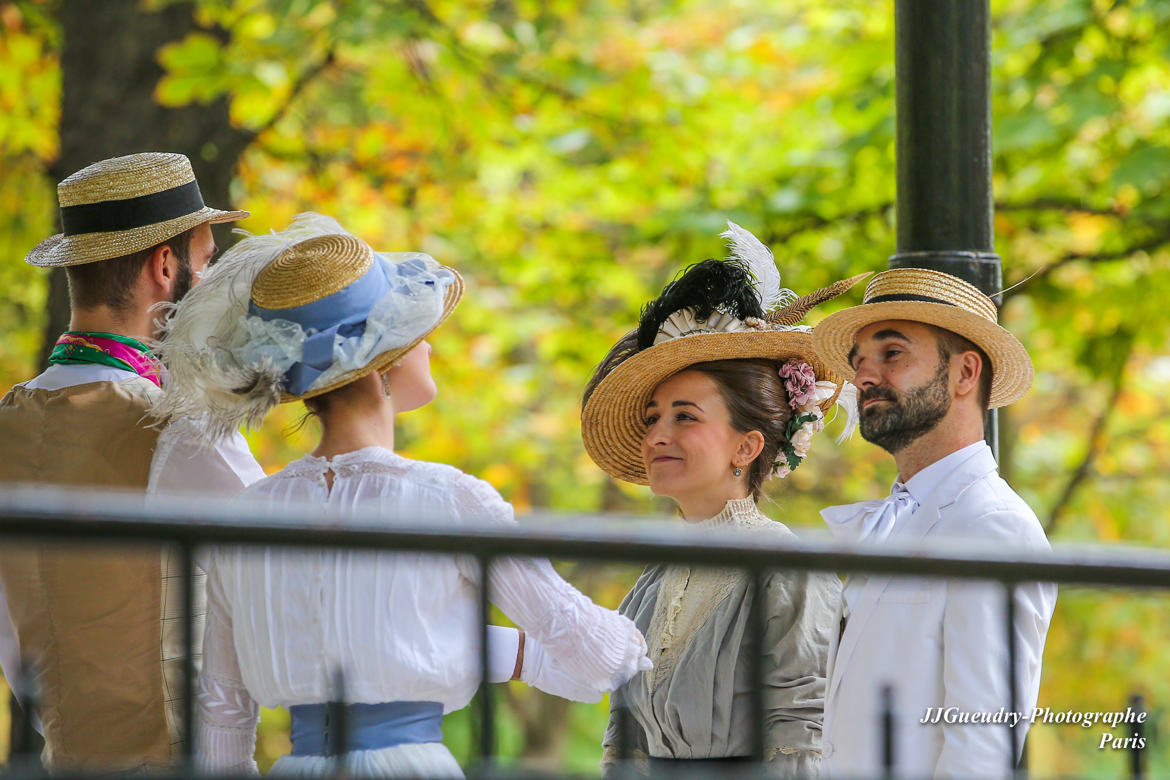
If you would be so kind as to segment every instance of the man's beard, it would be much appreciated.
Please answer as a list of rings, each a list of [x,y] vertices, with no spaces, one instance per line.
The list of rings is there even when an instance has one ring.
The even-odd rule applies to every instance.
[[[179,255],[174,287],[171,302],[178,303],[190,290],[193,285],[193,270],[189,259]]]
[[[940,357],[938,368],[933,378],[921,386],[906,391],[901,395],[888,386],[874,386],[861,391],[858,395],[858,403],[863,404],[868,399],[884,399],[887,403],[861,410],[860,429],[863,438],[881,447],[891,454],[895,454],[920,437],[934,429],[945,417],[951,405],[951,398],[948,390],[949,362]]]

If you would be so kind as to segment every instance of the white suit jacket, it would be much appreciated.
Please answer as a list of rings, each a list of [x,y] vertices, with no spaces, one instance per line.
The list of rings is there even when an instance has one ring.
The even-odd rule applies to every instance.
[[[928,709],[940,707],[954,715],[1010,710],[1005,617],[1006,590],[998,583],[871,575],[863,587],[843,633],[831,643],[824,727],[822,778],[874,778],[882,772],[881,685],[891,683],[894,697],[894,773],[901,777],[1005,777],[1009,770],[1010,737],[1004,725],[920,724]],[[999,477],[992,451],[984,445],[947,475],[910,516],[897,522],[888,540],[900,544],[945,537],[971,538],[1025,554],[1050,548],[1039,521],[1022,499]],[[1016,710],[1030,716],[1038,695],[1043,647],[1056,599],[1055,584],[1026,583],[1015,590]],[[1028,723],[1023,719],[1017,728],[1015,761],[1019,756]],[[821,512],[826,519],[850,512],[854,507],[832,507]]]

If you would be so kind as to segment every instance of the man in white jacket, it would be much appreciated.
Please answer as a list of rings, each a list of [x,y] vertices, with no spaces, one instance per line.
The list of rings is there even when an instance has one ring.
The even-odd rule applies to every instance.
[[[879,273],[868,285],[863,304],[831,315],[816,328],[814,340],[819,356],[840,375],[852,377],[857,388],[862,436],[893,454],[900,474],[887,499],[825,509],[821,514],[836,537],[863,544],[902,546],[961,538],[1026,554],[1050,548],[1035,513],[999,476],[992,451],[983,440],[985,411],[1017,401],[1030,386],[1034,370],[1027,352],[1016,338],[997,324],[995,304],[972,285],[942,272],[906,268]],[[1005,777],[1018,760],[1039,687],[1043,646],[1056,599],[1055,584],[1025,583],[1014,589],[1014,691],[1009,683],[1005,588],[997,582],[937,580],[856,573],[848,576],[841,611],[842,630],[830,653],[823,747],[823,777],[858,778],[881,774],[885,757],[881,723],[883,686],[892,689],[893,772],[902,777]]]

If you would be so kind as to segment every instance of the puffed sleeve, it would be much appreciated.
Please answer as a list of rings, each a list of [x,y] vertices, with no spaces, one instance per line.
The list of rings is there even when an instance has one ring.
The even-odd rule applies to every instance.
[[[152,458],[147,491],[148,495],[162,495],[198,492],[202,495],[232,497],[265,476],[265,472],[252,455],[245,439],[238,431],[214,443],[203,442],[200,422],[191,418],[180,418],[168,424],[160,434]]]
[[[196,764],[201,771],[221,773],[259,775],[254,758],[256,733],[260,710],[243,683],[232,634],[232,619],[213,564],[208,576],[208,614],[204,637],[203,666],[197,693],[198,729]]]
[[[765,602],[768,616],[764,631],[765,652],[764,660],[765,756],[770,765],[769,776],[787,778],[815,777],[819,774],[821,740],[826,690],[826,667],[835,607],[841,596],[841,583],[834,575],[814,572],[786,572],[772,575],[767,581]]]
[[[565,671],[581,684],[603,692],[612,691],[641,669],[650,667],[644,639],[631,620],[615,611],[598,606],[557,574],[549,561],[542,558],[499,558],[491,564],[490,597],[516,624],[536,638]],[[464,522],[501,526],[516,526],[512,508],[488,483],[462,474],[455,485],[459,515]],[[473,559],[457,559],[463,575],[473,582],[479,582],[479,570]]]

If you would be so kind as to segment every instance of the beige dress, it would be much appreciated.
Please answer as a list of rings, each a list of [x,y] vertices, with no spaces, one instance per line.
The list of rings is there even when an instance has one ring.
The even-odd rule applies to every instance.
[[[619,608],[644,632],[654,668],[637,675],[611,696],[611,720],[604,739],[603,765],[617,760],[618,739],[616,709],[626,707],[631,723],[631,758],[704,759],[749,756],[752,736],[751,657],[751,585],[744,571],[652,564],[642,574]],[[763,677],[765,759],[780,777],[815,777],[819,771],[827,656],[836,607],[841,597],[841,583],[835,575],[800,571],[774,571],[766,578]],[[752,498],[729,501],[722,512],[699,525],[714,532],[731,527],[780,539],[796,539],[790,530],[760,513]]]

